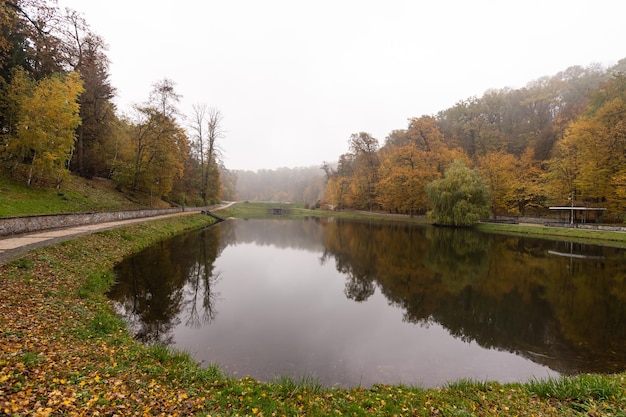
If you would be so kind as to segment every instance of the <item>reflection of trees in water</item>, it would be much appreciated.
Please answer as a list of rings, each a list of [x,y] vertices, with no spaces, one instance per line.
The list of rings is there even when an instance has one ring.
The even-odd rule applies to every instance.
[[[119,282],[111,289],[109,296],[116,301],[116,309],[127,321],[136,338],[145,343],[171,343],[171,330],[178,323],[171,318],[176,316],[183,298],[180,270],[172,258],[172,252],[166,244],[161,243],[147,249],[143,252],[143,256],[134,256],[126,260],[115,269]],[[161,259],[159,270],[166,279],[154,279],[155,275],[152,271],[155,258]]]
[[[326,246],[321,259],[322,265],[334,256],[336,269],[347,277],[344,292],[347,298],[360,302],[367,300],[375,291],[375,283],[377,274],[376,267],[376,252],[378,245],[376,238],[377,231],[382,226],[369,223],[339,222],[330,223],[335,226],[326,225]],[[357,228],[358,232],[353,229]]]
[[[219,228],[213,227],[201,231],[185,234],[157,244],[122,262],[115,269],[119,282],[109,291],[109,297],[115,301],[116,310],[125,319],[136,338],[142,342],[172,344],[172,330],[180,323],[179,316],[187,316],[185,324],[191,326],[212,320],[216,316],[215,302],[218,295],[214,291],[213,287],[220,275],[214,272],[213,263],[222,249]]]
[[[214,272],[214,263],[219,253],[222,249],[220,236],[217,232],[218,228],[212,228],[201,231],[195,249],[192,253],[196,254],[195,261],[189,267],[187,274],[186,294],[184,303],[187,314],[186,326],[198,327],[203,324],[207,324],[214,320],[217,313],[215,306],[219,294],[213,291],[213,287],[219,280],[219,272]],[[198,309],[199,303],[202,311],[202,316],[200,316]]]
[[[186,326],[198,327],[204,324],[208,324],[214,320],[217,313],[215,306],[219,294],[211,290],[212,286],[219,281],[219,272],[213,273],[213,262],[207,263],[207,259],[206,258],[191,267],[193,268],[189,272],[189,276],[184,304],[187,314]],[[202,311],[202,318],[200,315],[198,307],[199,303]]]
[[[460,291],[485,275],[488,264],[489,241],[473,229],[463,228],[431,227],[426,230],[426,238],[431,241],[425,256],[425,265],[440,275],[448,289],[454,292]]]
[[[220,224],[220,228],[236,235],[237,243],[254,243],[261,246],[272,246],[280,248],[287,248],[298,249],[315,252],[323,250],[324,234],[324,230],[318,226],[326,219],[312,217],[297,221],[276,216],[273,220],[253,219],[248,220],[238,219]]]
[[[367,300],[378,288],[391,304],[402,309],[406,322],[425,324],[436,322],[447,328],[452,335],[485,347],[512,351],[564,373],[618,371],[626,368],[626,267],[623,252],[603,247],[602,257],[590,260],[549,255],[555,242],[518,237],[483,235],[473,231],[402,224],[382,224],[325,220],[290,223],[287,229],[298,236],[290,238],[280,229],[286,220],[261,224],[256,221],[230,222],[195,233],[191,233],[157,245],[119,265],[117,271],[121,282],[110,292],[118,308],[138,337],[147,342],[170,342],[172,330],[181,316],[189,326],[212,321],[217,313],[215,285],[220,275],[212,266],[225,245],[237,242],[240,233],[249,241],[259,238],[263,244],[274,244],[266,232],[277,238],[281,245],[309,250],[325,248],[320,260],[323,264],[334,259],[336,269],[346,276],[345,293],[348,298],[360,302]]]
[[[390,303],[402,309],[407,322],[426,324],[434,321],[446,327],[451,334],[466,341],[475,341],[482,346],[514,352],[564,373],[587,372],[601,372],[626,368],[626,267],[620,259],[603,254],[602,260],[557,259],[549,254],[554,242],[526,238],[484,235],[471,230],[394,225],[373,228],[367,223],[336,222],[326,224],[326,251],[322,258],[325,262],[334,256],[338,271],[346,274],[346,286],[365,299],[378,287]],[[367,271],[366,275],[354,271]]]

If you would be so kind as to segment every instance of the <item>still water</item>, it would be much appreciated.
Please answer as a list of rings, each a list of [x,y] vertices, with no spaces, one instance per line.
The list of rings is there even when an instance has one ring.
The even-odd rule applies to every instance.
[[[269,381],[279,376],[312,377],[327,386],[368,387],[376,383],[396,383],[432,387],[462,378],[510,382],[585,372],[614,372],[626,370],[626,261],[624,249],[526,238],[482,234],[475,231],[402,224],[382,224],[328,219],[280,220],[233,220],[160,243],[124,261],[115,269],[119,283],[108,294],[138,339],[148,343],[164,343],[185,351],[205,365],[214,363],[230,375]]]

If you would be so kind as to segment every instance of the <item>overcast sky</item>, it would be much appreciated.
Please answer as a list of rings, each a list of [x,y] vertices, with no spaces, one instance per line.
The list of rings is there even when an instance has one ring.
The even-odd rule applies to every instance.
[[[116,102],[120,113],[128,113],[132,104],[145,102],[154,83],[167,77],[176,83],[177,92],[182,95],[179,110],[190,117],[193,104],[204,103],[221,111],[226,134],[221,143],[228,169],[251,169],[310,166],[333,161],[347,151],[350,134],[367,131],[382,143],[391,130],[406,128],[408,118],[435,114],[470,96],[481,96],[488,88],[519,88],[544,75],[550,76],[570,66],[599,63],[607,67],[626,57],[625,1],[619,0],[525,0],[521,1],[469,0],[377,0],[176,0],[59,0],[59,7],[68,7],[83,13],[88,23],[109,45],[111,82],[117,90]]]

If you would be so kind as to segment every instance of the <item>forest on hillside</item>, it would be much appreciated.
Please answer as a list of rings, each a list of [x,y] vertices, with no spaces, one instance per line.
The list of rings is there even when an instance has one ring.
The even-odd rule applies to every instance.
[[[225,169],[221,159],[219,143],[223,139],[222,116],[219,110],[204,104],[194,105],[190,116],[185,118],[179,106],[180,98],[174,81],[166,78],[154,81],[152,90],[144,102],[135,104],[130,115],[119,115],[113,100],[117,91],[109,79],[109,61],[106,41],[92,30],[89,24],[79,12],[69,9],[59,10],[54,0],[13,0],[0,2],[0,173],[34,186],[59,188],[75,174],[88,178],[99,177],[112,180],[119,189],[131,194],[148,194],[177,204],[200,205],[216,202],[223,198],[233,199],[236,177]]]
[[[380,210],[395,213],[422,214],[431,209],[426,190],[428,184],[441,178],[453,161],[458,160],[478,171],[488,186],[492,215],[545,215],[549,206],[569,205],[607,208],[605,221],[624,221],[626,214],[626,58],[622,60],[607,69],[599,65],[570,67],[554,75],[537,79],[518,89],[505,88],[489,90],[481,96],[464,99],[434,115],[426,115],[409,119],[407,127],[390,132],[383,143],[366,132],[355,133],[348,140],[349,151],[339,156],[337,166],[326,165],[327,182],[325,203],[336,209],[350,208]]]

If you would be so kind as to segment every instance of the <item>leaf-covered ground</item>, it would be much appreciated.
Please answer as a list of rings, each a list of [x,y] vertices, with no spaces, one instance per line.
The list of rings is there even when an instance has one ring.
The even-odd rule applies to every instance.
[[[461,382],[442,389],[427,390],[398,386],[379,386],[346,390],[322,388],[313,381],[295,382],[286,378],[265,385],[249,378],[235,379],[226,377],[216,368],[201,369],[185,354],[173,352],[161,346],[148,347],[135,342],[128,334],[122,322],[113,315],[104,293],[112,281],[109,270],[125,256],[149,244],[178,232],[207,224],[207,216],[186,216],[142,224],[82,237],[53,247],[40,249],[6,265],[0,266],[0,416],[56,416],[249,415],[266,416],[325,415],[472,416],[503,415],[624,415],[624,377],[619,375],[602,379],[609,390],[581,389],[568,396],[534,393],[526,385]]]

